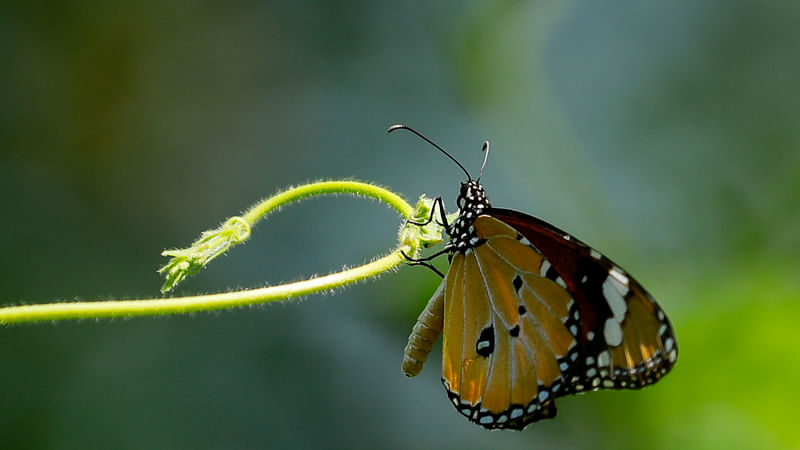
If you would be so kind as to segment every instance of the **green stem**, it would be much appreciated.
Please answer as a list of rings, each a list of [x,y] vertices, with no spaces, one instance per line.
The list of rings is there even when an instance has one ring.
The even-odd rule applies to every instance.
[[[144,316],[174,314],[222,309],[289,299],[327,290],[378,275],[394,268],[405,261],[399,249],[390,254],[368,264],[321,277],[288,284],[235,292],[174,298],[159,298],[135,300],[61,303],[18,306],[0,308],[0,324],[59,320],[68,319],[83,319]]]
[[[294,187],[279,193],[255,205],[241,217],[252,226],[271,212],[287,203],[318,195],[329,194],[353,194],[373,198],[381,201],[396,209],[405,218],[410,217],[414,208],[398,195],[379,186],[367,183],[352,181],[324,181]]]
[[[398,247],[389,254],[364,265],[324,276],[287,284],[234,292],[173,298],[156,298],[135,300],[58,303],[16,306],[0,308],[0,325],[4,324],[72,319],[86,319],[174,314],[222,309],[289,299],[340,287],[372,277],[393,269],[406,261],[401,252],[412,256],[417,255],[420,248],[441,241],[441,228],[431,225],[420,227],[408,223],[400,230]],[[351,194],[378,199],[396,209],[404,218],[419,222],[428,217],[433,201],[422,196],[416,207],[410,205],[397,194],[375,185],[352,181],[328,181],[308,184],[286,190],[255,205],[242,216],[229,218],[220,228],[205,232],[190,248],[163,252],[174,259],[161,270],[167,273],[167,285],[172,287],[187,276],[199,270],[210,260],[249,237],[250,227],[276,209],[291,202],[317,195],[332,194]]]
[[[205,267],[210,261],[226,252],[232,247],[248,240],[253,226],[272,212],[284,205],[313,196],[329,194],[349,194],[377,199],[395,208],[403,217],[408,218],[413,212],[413,208],[398,195],[376,185],[353,181],[322,181],[290,188],[256,204],[241,216],[230,217],[218,228],[206,231],[189,247],[184,249],[166,250],[161,254],[173,258],[158,271],[165,275],[165,282],[161,289],[162,293],[170,291],[181,282]]]

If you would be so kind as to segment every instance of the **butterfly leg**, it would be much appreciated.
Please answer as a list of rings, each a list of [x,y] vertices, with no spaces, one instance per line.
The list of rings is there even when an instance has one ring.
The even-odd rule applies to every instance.
[[[450,252],[450,245],[446,245],[444,249],[430,256],[422,258],[412,258],[405,253],[401,251],[401,253],[408,262],[409,265],[418,265],[426,267],[434,272],[442,278],[444,278],[444,274],[428,262],[441,255]],[[424,222],[415,222],[408,219],[408,223],[418,226],[423,226],[427,225],[433,221],[438,207],[441,223],[436,223],[448,230],[450,226],[447,222],[443,201],[441,197],[437,197],[434,201],[429,218]]]
[[[419,265],[427,268],[433,271],[442,278],[444,278],[444,274],[431,264],[428,262],[434,258],[439,256],[446,251],[440,251],[435,254],[428,257],[417,259],[412,258],[407,255],[404,251],[401,251],[402,256],[407,260],[409,265]]]
[[[415,222],[408,219],[408,223],[418,226],[423,226],[427,225],[433,221],[438,206],[439,214],[440,212],[441,223],[436,223],[439,225],[449,229],[445,213],[445,209],[443,203],[442,197],[437,197],[434,202],[429,218],[424,222]]]

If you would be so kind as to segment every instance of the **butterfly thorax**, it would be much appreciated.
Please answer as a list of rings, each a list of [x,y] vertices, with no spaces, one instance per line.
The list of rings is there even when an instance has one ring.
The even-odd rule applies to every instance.
[[[483,242],[478,238],[473,224],[476,218],[486,209],[490,208],[491,204],[485,194],[483,186],[477,180],[470,180],[461,184],[461,189],[457,200],[457,204],[459,208],[459,217],[448,227],[447,232],[450,238],[450,246],[453,251],[464,253],[471,249],[476,247]]]

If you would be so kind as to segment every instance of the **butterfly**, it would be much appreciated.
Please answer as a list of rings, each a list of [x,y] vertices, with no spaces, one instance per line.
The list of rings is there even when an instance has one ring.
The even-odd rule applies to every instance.
[[[492,206],[480,181],[488,155],[488,141],[483,145],[484,159],[478,179],[473,179],[465,168],[445,150],[415,130],[405,125],[395,125],[388,130],[407,129],[431,144],[455,162],[468,175],[457,198],[458,216],[448,224],[441,198],[436,199],[428,223],[433,220],[437,207],[450,242],[439,252],[427,258],[409,259],[411,264],[425,265],[443,276],[443,280],[417,320],[404,351],[402,370],[408,378],[418,375],[440,332],[443,336],[442,381],[451,404],[470,421],[489,429],[521,429],[538,420],[556,417],[555,398],[597,389],[637,389],[654,383],[670,371],[678,356],[677,342],[670,321],[651,295],[630,275],[611,260],[564,231],[528,214]],[[447,253],[451,265],[444,275],[428,261]]]

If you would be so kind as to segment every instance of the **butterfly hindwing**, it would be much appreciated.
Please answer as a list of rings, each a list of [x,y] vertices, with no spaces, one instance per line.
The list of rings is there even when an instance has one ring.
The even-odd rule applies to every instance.
[[[468,252],[455,254],[445,280],[445,296],[443,366],[442,379],[451,400],[459,411],[471,420],[485,427],[521,429],[531,422],[555,415],[554,397],[563,386],[562,367],[568,367],[570,351],[575,351],[576,341],[569,328],[574,304],[568,292],[554,281],[540,274],[544,258],[531,247],[518,239],[519,233],[501,222],[482,215],[474,221],[481,243]]]

